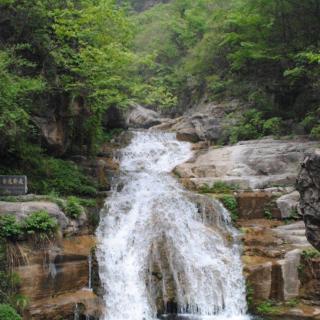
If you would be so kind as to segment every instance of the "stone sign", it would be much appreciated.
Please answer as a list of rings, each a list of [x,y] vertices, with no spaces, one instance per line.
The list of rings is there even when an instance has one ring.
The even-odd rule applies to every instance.
[[[27,193],[27,177],[25,176],[18,176],[0,175],[0,195],[5,195],[9,196],[14,195],[23,195]]]

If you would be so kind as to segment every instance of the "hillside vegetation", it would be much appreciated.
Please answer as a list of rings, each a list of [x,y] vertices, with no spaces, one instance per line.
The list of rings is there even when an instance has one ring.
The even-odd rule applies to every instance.
[[[240,139],[258,138],[266,134],[306,133],[315,138],[320,138],[320,18],[320,0],[180,0],[165,1],[61,0],[0,0],[0,133],[1,173],[27,173],[31,178],[31,191],[58,191],[63,184],[61,180],[67,171],[71,177],[81,176],[81,172],[73,166],[57,158],[66,158],[75,154],[94,155],[100,144],[106,138],[103,120],[107,108],[125,108],[133,103],[140,103],[149,107],[165,108],[180,112],[200,102],[214,102],[233,99],[239,99],[245,107],[242,117],[231,133],[229,141],[234,142]],[[44,137],[45,131],[57,131],[59,144],[50,144]],[[84,182],[84,190],[92,190],[92,183]],[[70,183],[75,186],[79,184],[75,178]],[[67,194],[75,191],[71,185]],[[144,12],[134,11],[147,8]]]
[[[320,80],[320,0],[307,0],[303,1],[289,0],[174,0],[167,4],[158,5],[136,17],[140,29],[135,40],[136,50],[141,53],[153,53],[158,66],[154,72],[145,74],[146,79],[156,77],[158,82],[178,98],[178,103],[181,108],[195,104],[200,100],[213,101],[234,98],[242,100],[246,106],[254,111],[254,117],[249,114],[244,122],[253,126],[256,118],[273,119],[273,123],[280,124],[291,129],[298,124],[306,132],[318,138],[320,134],[319,118],[320,96],[319,92]]]

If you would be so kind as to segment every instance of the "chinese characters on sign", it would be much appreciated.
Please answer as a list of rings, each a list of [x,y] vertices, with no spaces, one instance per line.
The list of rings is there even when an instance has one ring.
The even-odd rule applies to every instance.
[[[27,177],[25,176],[10,176],[0,175],[0,195],[23,195],[27,193]]]

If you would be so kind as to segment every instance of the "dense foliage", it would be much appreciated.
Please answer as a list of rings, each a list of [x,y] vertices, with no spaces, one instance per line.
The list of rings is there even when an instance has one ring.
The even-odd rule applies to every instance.
[[[100,142],[109,137],[103,131],[103,122],[107,108],[124,108],[136,102],[155,107],[178,107],[183,110],[201,101],[214,101],[235,98],[241,100],[248,112],[238,112],[241,116],[228,133],[228,137],[222,142],[234,142],[240,139],[257,138],[269,134],[279,135],[290,132],[307,133],[314,138],[320,138],[320,5],[318,0],[156,0],[152,1],[80,0],[0,0],[0,133],[1,173],[29,173],[31,191],[45,193],[53,191],[66,195],[93,195],[98,186],[86,179],[79,169],[71,164],[51,157],[67,157],[73,154],[93,154]],[[154,3],[153,7],[138,13],[131,10],[145,8]],[[50,144],[49,132],[57,139]]]
[[[12,171],[17,172],[21,167],[24,172],[31,167],[30,174],[42,176],[48,166],[49,171],[56,172],[56,167],[62,168],[62,164],[49,159],[40,160],[48,153],[59,156],[70,153],[92,154],[100,141],[104,138],[102,122],[104,114],[109,107],[124,108],[135,102],[165,104],[171,99],[167,93],[144,82],[137,71],[139,67],[147,68],[151,62],[150,58],[139,57],[130,49],[134,33],[134,26],[127,16],[125,10],[121,9],[114,0],[42,0],[0,0],[0,151],[5,168],[14,163]],[[56,185],[52,178],[47,186],[32,185],[33,190],[46,189],[72,193],[73,186],[66,186],[64,191],[59,179],[53,179],[60,185]],[[61,145],[48,145],[48,140],[42,138],[49,132],[59,136]],[[78,194],[86,194],[88,190],[83,190]],[[66,167],[61,173],[70,169]]]
[[[136,38],[137,50],[143,53],[152,53],[156,56],[157,68],[154,73],[146,75],[146,79],[157,77],[157,82],[169,88],[178,99],[181,106],[191,105],[201,99],[214,100],[232,98],[240,99],[250,108],[256,109],[261,120],[272,119],[264,128],[256,128],[252,123],[243,121],[247,127],[241,132],[234,133],[233,138],[255,138],[278,129],[279,121],[283,121],[280,125],[292,128],[294,123],[316,138],[320,136],[319,114],[320,100],[320,19],[320,4],[318,0],[307,0],[303,1],[289,0],[174,0],[169,3],[156,6],[137,17],[140,30]]]
[[[0,318],[3,320],[20,320],[22,319],[20,315],[17,314],[16,310],[11,307],[10,305],[6,304],[0,304]]]

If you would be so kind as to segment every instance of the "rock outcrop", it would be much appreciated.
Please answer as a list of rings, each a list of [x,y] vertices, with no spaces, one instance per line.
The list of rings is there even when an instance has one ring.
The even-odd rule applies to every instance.
[[[168,119],[162,119],[162,123],[158,126],[154,127],[154,129],[160,129],[173,131],[177,133],[177,138],[180,140],[192,142],[194,143],[200,141],[209,141],[216,142],[222,140],[224,135],[224,129],[227,124],[232,125],[233,120],[228,118],[227,114],[235,110],[235,108],[239,104],[234,101],[223,104],[201,104],[187,111],[179,118],[167,120]]]
[[[306,225],[306,235],[311,244],[320,251],[320,152],[318,151],[307,156],[304,161],[297,182],[297,188],[299,191],[301,196],[300,205],[301,212],[303,216],[304,221]]]
[[[50,320],[61,319],[72,319],[77,306],[81,306],[81,314],[87,315],[96,318],[100,315],[103,305],[99,298],[88,288],[89,280],[89,257],[92,249],[95,245],[95,239],[91,236],[78,236],[53,242],[46,248],[38,248],[29,243],[22,243],[15,247],[16,253],[21,257],[20,262],[13,270],[19,274],[21,281],[21,285],[20,292],[29,298],[29,305],[24,315],[24,319]]]
[[[56,219],[63,234],[67,235],[78,234],[84,231],[86,227],[87,219],[86,214],[83,212],[77,220],[69,219],[56,203],[50,202],[46,200],[41,201],[32,201],[14,202],[10,202],[0,201],[0,215],[8,214],[13,215],[18,219],[16,220],[21,220],[33,213],[42,210],[46,211],[52,217]]]
[[[143,128],[147,129],[161,123],[161,118],[160,114],[150,109],[145,108],[139,105],[136,105],[129,109],[126,121],[128,127],[137,128]]]
[[[175,172],[180,178],[187,179],[193,184],[195,188],[199,188],[205,185],[211,185],[218,181],[222,181],[226,183],[238,185],[240,189],[262,189],[270,187],[294,185],[299,168],[299,164],[304,158],[306,153],[312,151],[316,148],[317,143],[301,139],[291,140],[276,140],[269,137],[264,139],[240,142],[235,145],[218,148],[214,147],[198,152],[195,157],[188,162],[176,167]]]
[[[286,194],[277,199],[276,203],[281,213],[281,218],[285,219],[286,218],[295,217],[298,215],[299,211],[299,205],[300,195],[298,191],[293,191],[292,193]]]

